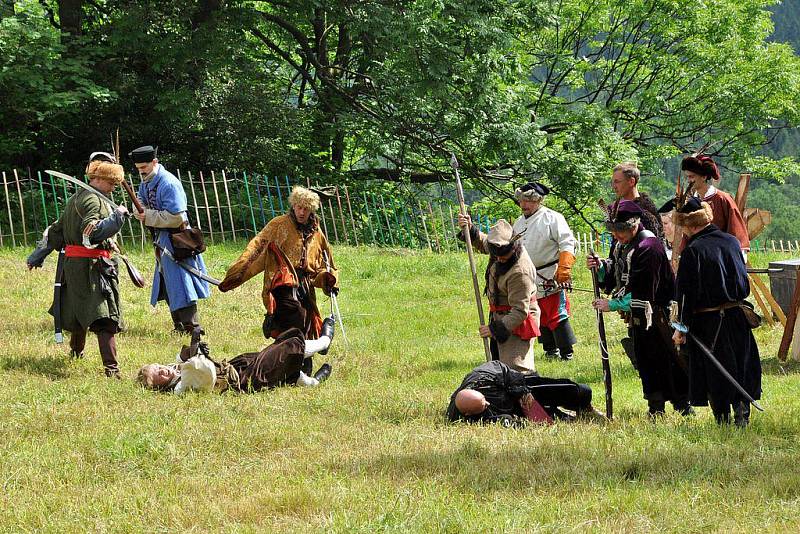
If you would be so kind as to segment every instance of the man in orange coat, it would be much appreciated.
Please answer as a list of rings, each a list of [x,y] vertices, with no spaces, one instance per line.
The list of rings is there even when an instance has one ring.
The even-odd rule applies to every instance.
[[[290,209],[288,213],[274,218],[248,243],[246,249],[230,267],[219,287],[220,291],[226,292],[238,287],[258,274],[264,272],[262,298],[266,312],[263,329],[266,338],[275,338],[290,328],[298,328],[307,339],[316,339],[322,335],[333,335],[333,319],[328,317],[323,324],[316,302],[315,288],[321,288],[325,294],[338,293],[338,272],[335,267],[330,245],[319,227],[319,222],[316,212],[321,204],[317,193],[296,185],[289,196]]]

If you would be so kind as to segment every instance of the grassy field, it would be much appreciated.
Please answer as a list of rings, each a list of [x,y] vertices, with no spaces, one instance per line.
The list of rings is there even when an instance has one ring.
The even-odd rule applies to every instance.
[[[50,258],[42,271],[26,272],[23,249],[0,251],[0,378],[0,531],[323,531],[544,532],[580,531],[611,532],[788,532],[800,530],[800,411],[798,365],[779,366],[775,358],[781,330],[757,329],[764,367],[764,413],[755,413],[747,431],[716,427],[707,408],[689,420],[670,412],[656,424],[648,420],[638,378],[617,342],[611,342],[616,421],[605,425],[582,423],[513,429],[445,424],[443,414],[449,395],[468,371],[483,359],[466,256],[342,247],[335,252],[343,275],[340,302],[349,339],[349,348],[338,334],[328,358],[334,366],[332,378],[319,389],[285,388],[253,395],[188,395],[182,398],[142,390],[132,380],[141,363],[172,361],[184,340],[172,334],[168,309],[149,307],[149,291],[121,282],[128,330],[117,341],[124,381],[104,379],[94,336],[89,337],[85,360],[69,361],[67,346],[54,345],[49,314],[55,258]],[[228,357],[263,346],[260,278],[229,294],[216,293],[199,307],[213,356]],[[574,327],[580,339],[573,362],[545,361],[537,345],[537,368],[543,375],[568,377],[592,385],[598,407],[604,404],[596,331],[588,293],[573,294]],[[214,246],[205,255],[211,272],[220,277],[242,245]],[[621,338],[622,322],[608,316],[609,341]],[[148,254],[135,254],[136,264],[150,276],[153,268]],[[588,272],[578,267],[576,285],[590,287]],[[764,265],[768,257],[754,255],[755,264]]]

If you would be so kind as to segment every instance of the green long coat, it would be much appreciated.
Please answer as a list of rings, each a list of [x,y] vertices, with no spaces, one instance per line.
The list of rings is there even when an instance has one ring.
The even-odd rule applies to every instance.
[[[123,328],[120,305],[118,273],[119,265],[118,261],[114,256],[110,258],[65,258],[61,292],[61,321],[63,329],[70,332],[88,329],[98,319],[109,319],[115,324],[117,332]],[[48,243],[57,245],[60,237],[63,245],[82,245],[83,230],[91,223],[102,220],[111,214],[111,207],[97,195],[88,191],[80,190],[68,200],[60,219],[49,228],[48,235]],[[113,271],[110,276],[106,276],[108,294],[103,294],[101,279],[101,262],[109,262]],[[112,250],[112,240],[106,240],[98,245],[98,249]],[[51,306],[50,315],[54,314]]]

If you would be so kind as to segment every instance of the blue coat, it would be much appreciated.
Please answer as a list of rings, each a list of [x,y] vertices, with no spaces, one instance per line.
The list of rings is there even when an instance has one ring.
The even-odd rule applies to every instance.
[[[194,303],[199,299],[211,296],[208,282],[200,279],[179,266],[171,259],[162,255],[155,268],[151,295],[151,305],[155,306],[162,291],[162,280],[165,288],[170,311],[186,307]],[[146,208],[157,210],[165,210],[173,214],[181,213],[184,220],[188,222],[187,211],[187,198],[182,185],[176,177],[159,164],[155,175],[151,180],[141,183],[138,192],[138,196]],[[173,249],[167,229],[158,229],[156,239],[159,245],[173,253]],[[202,254],[184,261],[204,273],[207,273]]]

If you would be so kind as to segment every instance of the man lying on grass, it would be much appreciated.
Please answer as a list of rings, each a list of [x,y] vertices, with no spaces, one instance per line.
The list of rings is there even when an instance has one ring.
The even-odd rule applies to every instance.
[[[217,362],[210,358],[207,343],[199,341],[199,335],[193,335],[191,346],[183,348],[179,356],[180,363],[167,365],[147,364],[140,368],[137,379],[145,388],[180,393],[190,390],[225,392],[229,389],[240,392],[256,392],[284,385],[296,385],[306,387],[316,387],[331,374],[331,366],[327,363],[323,364],[312,377],[302,372],[303,361],[318,352],[326,352],[333,338],[334,324],[333,317],[323,320],[321,336],[315,340],[306,340],[299,329],[293,328],[284,332],[270,345],[259,352],[244,353],[228,361]]]
[[[482,364],[472,370],[453,394],[447,412],[449,421],[482,422],[498,422],[506,426],[516,426],[526,420],[537,422],[552,423],[554,419],[573,420],[573,416],[561,411],[559,407],[574,411],[577,418],[605,420],[605,416],[591,405],[592,392],[589,386],[568,380],[542,377],[535,373],[524,374],[514,370],[502,362],[496,360]]]

